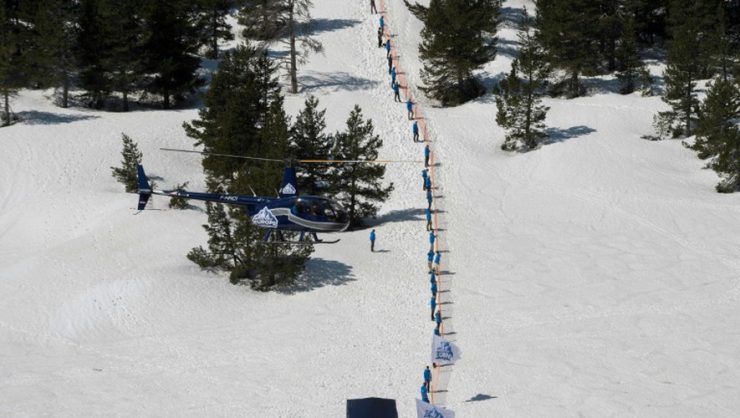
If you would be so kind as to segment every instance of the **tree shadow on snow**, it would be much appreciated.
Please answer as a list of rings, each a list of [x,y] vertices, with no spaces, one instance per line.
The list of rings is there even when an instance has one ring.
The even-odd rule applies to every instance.
[[[491,399],[495,399],[498,397],[479,393],[479,394],[476,395],[465,401],[466,402],[482,401]]]
[[[377,226],[386,223],[412,221],[420,221],[425,219],[425,209],[411,208],[410,209],[394,210],[382,215],[371,221],[367,222],[368,226]]]
[[[524,8],[502,7],[500,10],[499,26],[504,27],[517,29],[520,27],[524,13]]]
[[[555,128],[547,128],[546,131],[548,138],[542,143],[545,145],[550,145],[550,144],[563,142],[567,140],[585,135],[595,132],[597,131],[592,128],[586,126],[580,125],[581,126],[576,126],[565,129]]]
[[[72,123],[77,121],[93,119],[99,118],[99,116],[93,115],[82,115],[60,114],[38,111],[22,111],[17,113],[18,117],[27,125],[50,125]]]
[[[339,286],[355,280],[351,266],[341,262],[319,258],[313,258],[306,263],[305,271],[295,283],[278,290],[280,293],[291,294],[310,291],[316,289],[326,286]]]
[[[335,73],[321,73],[303,74],[300,78],[300,83],[303,87],[303,92],[309,92],[321,89],[327,89],[331,91],[338,91],[342,90],[347,91],[367,90],[376,86],[378,82],[363,78],[354,76],[346,72],[339,72]]]
[[[307,32],[310,35],[314,35],[325,32],[330,32],[344,29],[358,25],[362,21],[354,19],[334,19],[318,18],[311,21]]]

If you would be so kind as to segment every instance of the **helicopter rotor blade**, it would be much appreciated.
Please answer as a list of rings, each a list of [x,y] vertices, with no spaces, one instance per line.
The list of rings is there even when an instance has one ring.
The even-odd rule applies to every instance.
[[[173,152],[192,153],[210,156],[236,158],[260,161],[279,162],[286,162],[293,161],[304,164],[350,164],[357,163],[378,164],[401,163],[423,163],[423,161],[415,160],[343,160],[321,159],[298,159],[294,160],[290,159],[276,159],[270,158],[252,157],[230,154],[212,153],[200,151],[166,148],[160,148],[160,150]]]
[[[214,156],[225,157],[246,159],[253,160],[262,161],[279,162],[283,162],[286,160],[280,159],[276,159],[255,157],[251,157],[238,155],[228,154],[212,153],[200,151],[192,150],[175,149],[169,148],[160,148],[160,150],[173,152],[192,153],[204,155],[209,156]]]

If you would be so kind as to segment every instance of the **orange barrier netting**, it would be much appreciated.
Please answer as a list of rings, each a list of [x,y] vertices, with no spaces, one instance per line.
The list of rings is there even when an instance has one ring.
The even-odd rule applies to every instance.
[[[396,46],[396,42],[391,42],[391,51],[392,63],[396,67],[398,83],[403,91],[406,100],[411,100],[414,104],[414,118],[418,123],[422,137],[423,144],[431,146],[426,120],[421,109],[420,103],[415,100],[405,72],[400,65],[399,56]],[[432,199],[433,211],[433,228],[437,236],[434,243],[434,252],[439,251],[440,243],[438,213],[438,209],[436,200],[433,195]],[[384,31],[383,36],[386,40],[391,39],[392,33],[390,29],[389,15],[386,9],[384,0],[380,0],[380,13],[384,18]],[[437,185],[435,175],[436,153],[430,151],[429,165],[428,169],[431,180],[432,188]],[[439,367],[433,367],[433,376],[429,394],[431,403],[434,403],[436,383],[439,379]],[[436,270],[436,280],[438,288],[441,290],[441,262],[439,266],[433,266]],[[440,292],[438,290],[436,298],[436,305],[441,317],[442,313],[442,309]],[[444,334],[444,322],[441,323],[440,330],[440,334]]]

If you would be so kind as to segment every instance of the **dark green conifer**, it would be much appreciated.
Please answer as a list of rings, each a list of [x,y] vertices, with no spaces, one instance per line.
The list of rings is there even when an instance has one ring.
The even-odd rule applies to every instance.
[[[737,121],[740,116],[740,91],[734,80],[726,80],[719,76],[709,86],[706,98],[699,108],[696,132],[696,139],[692,147],[698,154],[699,158],[705,159],[714,157],[718,155],[723,144],[731,143],[737,134]]]
[[[386,168],[384,165],[363,163],[355,164],[350,163],[337,166],[332,173],[332,188],[335,198],[339,202],[347,209],[351,225],[358,226],[363,225],[362,217],[374,217],[379,209],[378,205],[387,199],[394,187],[392,182],[387,187],[382,184]],[[375,135],[373,125],[371,120],[364,121],[360,107],[356,105],[346,123],[346,130],[334,134],[335,143],[333,153],[334,158],[345,160],[377,160],[378,152],[383,143],[379,136]]]
[[[634,15],[629,10],[624,17],[624,28],[621,42],[618,47],[616,53],[619,63],[619,70],[617,73],[617,78],[621,84],[620,93],[625,94],[629,94],[633,92],[638,88],[649,90],[652,83],[652,78],[647,68],[640,57],[637,45]]]
[[[113,15],[108,0],[81,0],[78,36],[79,68],[79,86],[85,90],[88,98],[88,105],[97,109],[103,108],[106,98],[113,89],[110,71],[105,65],[109,57],[109,49],[111,45],[111,40],[108,29],[109,19]]]
[[[124,184],[126,192],[136,192],[138,188],[137,173],[137,165],[141,164],[142,154],[139,150],[137,145],[127,134],[122,134],[122,139],[123,145],[121,167],[111,167],[113,176],[119,182]]]
[[[473,71],[494,58],[496,51],[496,24],[500,8],[500,2],[496,0],[431,0],[428,8],[403,0],[407,6],[425,24],[422,34],[422,43],[419,48],[420,56],[423,61],[422,80],[426,86],[421,89],[430,97],[439,101],[446,106],[460,104],[483,93],[484,89],[478,80],[474,78]]]
[[[197,4],[198,14],[195,27],[200,29],[201,33],[201,43],[208,47],[207,57],[213,59],[218,58],[219,47],[218,44],[220,40],[233,40],[234,36],[231,32],[231,26],[226,19],[229,15],[234,4],[234,0],[199,0]]]
[[[305,108],[299,112],[291,129],[291,154],[294,158],[305,159],[325,159],[329,158],[333,141],[332,137],[325,133],[326,124],[325,119],[326,110],[318,110],[319,101],[316,97],[312,96],[305,101]],[[302,167],[298,174],[298,189],[304,194],[317,195],[325,191],[328,183],[330,166],[324,164],[309,164]]]
[[[536,35],[530,29],[529,18],[525,9],[519,36],[520,50],[518,58],[514,60],[510,74],[500,83],[499,92],[496,98],[497,108],[496,122],[506,129],[506,137],[501,149],[510,151],[521,148],[532,149],[536,148],[547,135],[545,129],[544,120],[549,109],[541,104],[542,91],[551,70],[545,58],[545,53],[538,41]]]

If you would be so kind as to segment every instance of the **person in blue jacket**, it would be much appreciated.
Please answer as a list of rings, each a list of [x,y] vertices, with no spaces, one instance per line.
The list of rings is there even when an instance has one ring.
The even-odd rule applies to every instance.
[[[419,131],[418,122],[416,121],[413,122],[412,128],[413,138],[414,142],[419,142]]]
[[[437,251],[434,258],[434,259],[435,268],[438,272],[440,267],[441,253],[438,251]]]
[[[427,386],[423,384],[421,387],[420,392],[421,390],[421,400],[424,402],[429,403],[428,392]]]
[[[392,86],[392,88],[394,92],[394,101],[398,102],[402,102],[400,96],[400,84],[397,82],[395,82]]]
[[[429,236],[430,250],[431,252],[434,248],[434,245],[436,237],[433,230],[429,232]]]
[[[409,98],[407,101],[406,106],[408,114],[408,118],[409,120],[413,120],[414,118],[413,103],[411,99]]]
[[[435,297],[431,297],[430,299],[431,315],[431,319],[433,322],[434,318],[434,312],[436,308],[436,299]]]
[[[431,179],[432,178],[428,176],[425,180],[425,189],[427,190],[431,190],[432,188]]]
[[[431,210],[431,206],[433,201],[432,193],[430,189],[429,190],[428,188],[427,193],[428,209]]]
[[[379,20],[379,26],[381,30],[384,30],[385,23],[384,19],[384,15],[383,17],[382,14]]]
[[[371,252],[374,252],[374,246],[376,238],[376,236],[375,229],[372,229],[369,236],[371,245]]]
[[[434,257],[434,253],[430,250],[427,255],[427,256],[429,271],[431,274],[433,271],[432,266]]]
[[[396,68],[394,65],[391,70],[391,77],[392,81],[391,83],[391,87],[395,84],[397,75]]]
[[[436,326],[434,330],[434,334],[438,336],[441,336],[440,327],[438,326]]]
[[[432,219],[432,214],[430,209],[428,207],[426,210],[426,219],[427,221],[426,230],[429,231],[433,230]]]
[[[391,40],[389,36],[387,40],[386,39],[385,48],[387,53],[387,57],[390,57],[391,55]]]
[[[424,161],[425,167],[428,167],[429,165],[429,160],[431,152],[431,151],[428,144],[427,144],[424,149]]]
[[[431,289],[432,297],[436,298],[438,290],[438,288],[435,280],[431,285]]]
[[[392,56],[388,56],[387,58],[388,66],[388,71],[390,75],[393,65],[393,58]]]
[[[430,276],[430,284],[436,283],[436,276],[434,271],[433,270],[429,272]]]
[[[431,371],[427,365],[423,373],[423,375],[424,383],[427,388],[427,390],[430,390],[430,384],[432,379],[432,375]]]
[[[423,181],[423,190],[426,191],[426,186],[428,174],[428,170],[427,169],[423,169],[421,172],[421,174]]]
[[[442,321],[442,319],[440,310],[437,310],[435,314],[434,315],[434,320],[436,323],[438,328],[439,326],[440,328]]]

